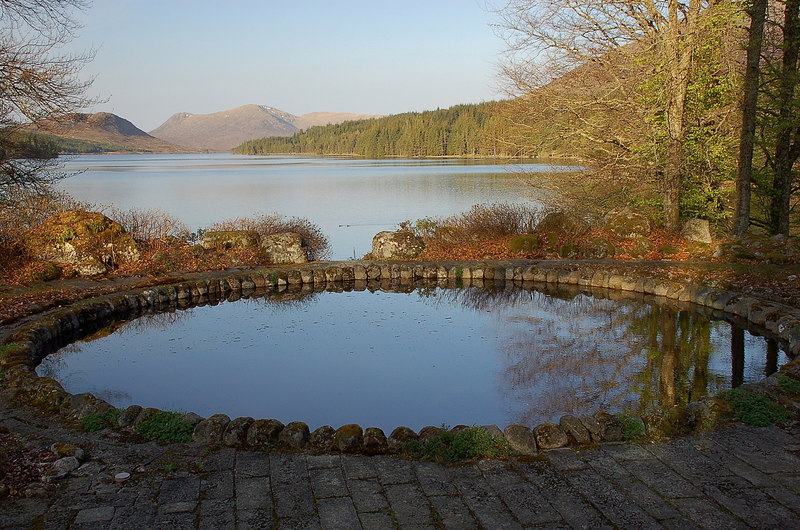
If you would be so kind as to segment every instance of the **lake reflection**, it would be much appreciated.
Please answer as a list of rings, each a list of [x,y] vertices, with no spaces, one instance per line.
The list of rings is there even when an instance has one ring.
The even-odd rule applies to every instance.
[[[389,429],[401,424],[417,429],[427,425],[538,423],[557,420],[564,413],[581,414],[600,410],[641,412],[663,405],[688,402],[772,372],[787,359],[776,343],[683,307],[644,303],[640,295],[616,301],[606,297],[622,293],[554,289],[444,289],[428,287],[411,292],[275,293],[243,300],[142,317],[95,335],[94,340],[71,345],[45,358],[37,372],[58,379],[72,394],[90,391],[119,407],[135,404],[173,410],[190,410],[205,416],[219,412],[231,415],[306,421],[311,427],[357,423]]]
[[[66,160],[66,170],[83,172],[59,183],[62,188],[80,200],[122,208],[162,209],[178,217],[193,230],[227,219],[262,213],[304,217],[319,225],[331,242],[333,259],[360,257],[370,251],[372,238],[379,231],[395,229],[399,222],[462,212],[479,203],[535,201],[549,192],[531,187],[519,173],[550,173],[573,168],[542,163],[503,162],[465,159],[429,160],[406,159],[372,160],[327,157],[273,156],[251,156],[224,154],[193,154],[189,155],[83,155]]]

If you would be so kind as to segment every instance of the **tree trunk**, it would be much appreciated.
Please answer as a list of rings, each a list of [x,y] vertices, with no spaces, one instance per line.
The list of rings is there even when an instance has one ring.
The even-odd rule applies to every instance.
[[[742,114],[742,127],[740,139],[738,169],[736,183],[736,203],[734,215],[733,236],[742,237],[748,228],[750,220],[750,209],[753,155],[756,126],[756,115],[760,69],[759,65],[762,45],[767,4],[767,0],[753,0],[748,12],[751,19],[747,51],[746,68],[743,83]]]
[[[792,179],[792,168],[794,161],[792,154],[792,141],[796,126],[797,112],[794,97],[798,81],[798,56],[800,52],[800,0],[786,0],[783,33],[783,53],[778,102],[780,111],[774,161],[773,194],[770,211],[771,230],[773,234],[789,234],[789,220]]]

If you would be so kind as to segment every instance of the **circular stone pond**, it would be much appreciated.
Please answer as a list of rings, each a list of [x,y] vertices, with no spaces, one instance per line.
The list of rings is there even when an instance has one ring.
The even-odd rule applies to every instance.
[[[149,315],[113,325],[45,357],[37,369],[38,374],[55,378],[71,393],[90,392],[119,408],[134,404],[168,410],[191,411],[206,417],[214,413],[305,422],[311,427],[352,423],[379,427],[388,431],[401,424],[417,430],[426,425],[533,425],[557,420],[564,414],[592,413],[598,410],[641,414],[658,407],[690,402],[740,384],[761,379],[789,360],[777,341],[754,334],[725,319],[722,313],[666,299],[602,289],[539,285],[527,289],[509,283],[505,287],[445,289],[429,285],[406,292],[371,290],[343,292],[257,291],[248,297]]]

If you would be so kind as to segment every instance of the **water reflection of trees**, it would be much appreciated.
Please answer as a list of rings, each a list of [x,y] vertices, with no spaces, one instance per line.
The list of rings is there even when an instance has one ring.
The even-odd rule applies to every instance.
[[[602,409],[615,411],[628,410],[643,413],[661,407],[690,402],[731,385],[741,384],[744,371],[744,331],[733,326],[731,333],[731,377],[712,373],[709,365],[714,348],[712,341],[714,329],[728,325],[678,306],[652,305],[632,298],[623,302],[582,294],[579,289],[547,289],[543,292],[532,290],[502,289],[459,289],[440,292],[434,304],[453,303],[479,312],[492,311],[498,320],[505,362],[501,375],[503,395],[519,409],[514,420],[531,425],[567,413],[584,413]],[[768,340],[766,372],[773,373],[777,367],[777,343]]]

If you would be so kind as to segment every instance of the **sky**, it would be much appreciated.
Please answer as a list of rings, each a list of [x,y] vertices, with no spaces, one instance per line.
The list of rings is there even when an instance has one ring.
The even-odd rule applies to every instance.
[[[107,100],[87,110],[113,112],[149,132],[177,112],[210,113],[252,103],[270,106],[297,115],[318,111],[388,114],[444,108],[461,103],[476,103],[500,98],[496,71],[503,45],[490,26],[494,19],[484,0],[296,0],[92,0],[94,4],[74,17],[84,25],[67,50],[77,52],[95,49],[95,59],[83,69],[82,78],[95,78],[90,94]]]

